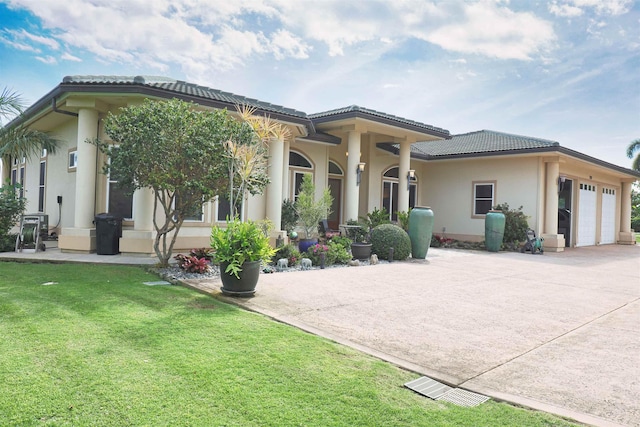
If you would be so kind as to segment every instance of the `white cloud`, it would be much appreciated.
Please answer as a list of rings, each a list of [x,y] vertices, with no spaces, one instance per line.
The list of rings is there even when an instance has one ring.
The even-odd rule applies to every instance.
[[[517,13],[505,7],[501,7],[494,2],[486,0],[464,5],[463,16],[455,21],[427,33],[426,39],[448,50],[465,53],[479,54],[500,59],[510,59],[529,60],[549,49],[556,37],[552,25],[530,13]]]
[[[82,62],[82,59],[79,58],[67,52],[65,52],[61,57],[62,60],[77,62]]]
[[[49,65],[58,63],[57,62],[57,61],[54,57],[47,55],[49,56],[36,56],[35,59],[43,63]]]
[[[17,37],[23,39],[27,39],[31,41],[45,46],[49,48],[54,50],[58,50],[60,46],[56,40],[49,37],[45,37],[32,34],[23,29],[21,32],[9,31]]]
[[[633,4],[633,0],[561,0],[560,3],[557,1],[553,1],[549,8],[550,12],[557,16],[572,17],[579,16],[585,13],[585,9],[593,9],[598,15],[621,15],[627,13]]]

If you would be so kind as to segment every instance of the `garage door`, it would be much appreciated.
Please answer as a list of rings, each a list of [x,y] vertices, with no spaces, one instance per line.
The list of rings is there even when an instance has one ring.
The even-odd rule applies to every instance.
[[[615,243],[615,226],[616,200],[615,189],[607,188],[602,188],[602,203],[601,226],[601,231],[600,244],[611,244]]]
[[[578,232],[576,242],[576,246],[588,246],[596,244],[596,213],[597,207],[596,188],[594,185],[581,183],[579,192],[578,221]]]

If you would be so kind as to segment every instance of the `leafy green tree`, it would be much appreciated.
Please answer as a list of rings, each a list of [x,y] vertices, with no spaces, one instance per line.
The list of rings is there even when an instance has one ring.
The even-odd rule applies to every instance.
[[[632,208],[631,217],[631,228],[637,232],[640,232],[640,187],[636,186],[632,189],[631,196],[631,210]]]
[[[151,188],[154,194],[153,222],[156,233],[154,248],[160,266],[167,266],[177,237],[185,218],[201,210],[202,205],[217,195],[226,193],[229,185],[225,142],[246,138],[242,123],[232,118],[226,110],[197,111],[194,104],[174,99],[163,103],[147,100],[142,104],[123,108],[118,115],[110,114],[105,121],[105,132],[119,147],[115,151],[112,145],[97,140],[98,147],[112,158],[110,164],[105,166],[105,172],[111,170],[120,178],[118,184],[129,193],[142,188]]]
[[[0,157],[6,164],[10,164],[11,158],[22,157],[40,156],[42,149],[46,149],[50,153],[55,153],[59,142],[57,139],[45,133],[31,129],[23,124],[19,124],[11,127],[4,126],[0,126]],[[0,122],[22,114],[24,108],[24,104],[20,96],[16,93],[4,88],[0,94]]]
[[[505,216],[505,227],[503,239],[503,245],[515,245],[526,240],[527,239],[526,234],[528,226],[527,216],[523,213],[521,205],[518,209],[511,209],[508,203],[503,203],[492,208],[503,212]]]
[[[4,186],[0,187],[0,251],[13,250],[13,244],[15,244],[15,236],[11,236],[9,232],[13,226],[17,223],[25,209],[27,199],[19,197],[18,191],[19,185],[12,185],[7,182]]]
[[[627,148],[626,153],[628,158],[633,158],[632,167],[635,171],[640,171],[640,139],[636,139],[631,142]],[[634,159],[634,154],[637,150],[637,153]]]
[[[315,197],[315,188],[311,174],[304,174],[299,193],[295,204],[300,223],[305,231],[305,238],[311,238],[315,229],[317,231],[318,223],[329,215],[331,206],[333,199],[328,188],[324,189],[321,197],[316,202]]]

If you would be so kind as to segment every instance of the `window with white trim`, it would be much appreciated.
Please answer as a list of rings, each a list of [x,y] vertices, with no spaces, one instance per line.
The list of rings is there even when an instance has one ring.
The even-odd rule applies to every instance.
[[[383,173],[382,184],[383,182],[382,197],[382,206],[389,214],[389,219],[393,221],[397,221],[399,182],[399,167],[395,166],[388,169]],[[409,208],[415,208],[417,197],[417,177],[414,176],[411,180],[409,186]]]
[[[484,216],[495,204],[495,182],[473,182],[473,216]]]
[[[40,162],[39,175],[38,198],[38,212],[44,212],[45,204],[45,194],[46,172],[46,158],[42,158]]]
[[[291,187],[291,200],[295,201],[297,199],[303,179],[305,174],[309,174],[313,179],[313,166],[311,162],[307,157],[300,153],[295,151],[290,151],[289,160],[289,168],[291,172],[292,181],[293,185]]]
[[[75,149],[70,149],[68,153],[68,171],[76,171],[77,169],[77,164],[78,160],[77,155],[77,149],[73,148]]]

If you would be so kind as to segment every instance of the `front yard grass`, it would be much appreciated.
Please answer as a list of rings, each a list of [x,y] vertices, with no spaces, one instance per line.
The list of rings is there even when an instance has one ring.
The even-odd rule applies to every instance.
[[[220,426],[562,426],[571,424],[553,416],[491,401],[473,409],[428,400],[402,387],[404,383],[419,376],[358,352],[181,287],[143,285],[159,278],[139,268],[114,266],[0,263],[0,425],[37,426],[121,426],[125,425]]]

